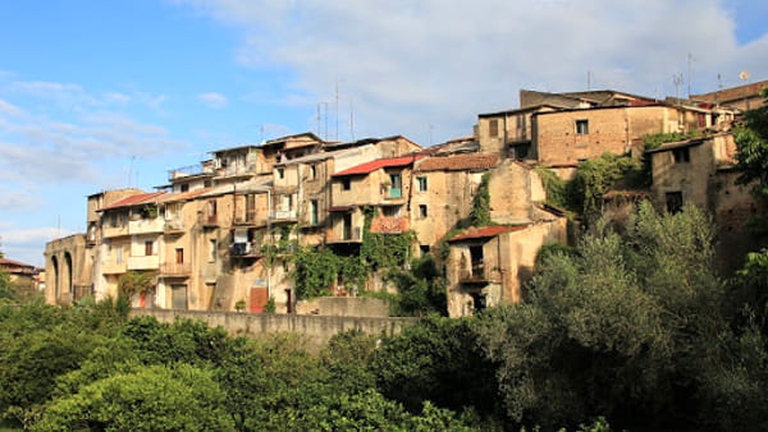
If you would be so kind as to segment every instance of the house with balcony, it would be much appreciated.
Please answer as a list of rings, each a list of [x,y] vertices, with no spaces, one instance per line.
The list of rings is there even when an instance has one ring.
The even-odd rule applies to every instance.
[[[101,233],[102,241],[96,254],[98,264],[94,266],[94,294],[97,300],[108,296],[117,297],[119,277],[129,271],[157,271],[160,263],[159,253],[165,224],[163,218],[159,213],[158,200],[165,192],[158,192],[134,194],[97,210],[101,215]],[[144,298],[135,300],[143,306],[147,305]]]
[[[389,234],[400,234],[410,229],[408,203],[411,197],[412,169],[415,162],[423,157],[423,155],[414,154],[393,158],[379,159],[336,172],[331,185],[331,199],[332,205],[329,209],[330,214],[326,234],[326,243],[333,245],[359,245],[362,241],[362,234],[365,216],[364,212],[366,208],[374,208],[376,215],[371,222],[371,231]]]
[[[424,158],[416,162],[413,170],[411,190],[410,213],[410,226],[416,234],[421,252],[426,254],[439,242],[444,235],[469,217],[474,197],[484,173],[496,168],[503,160],[496,154],[468,153],[439,153]]]
[[[491,221],[496,225],[471,227],[448,239],[449,255],[446,264],[448,314],[453,317],[472,315],[473,311],[496,305],[516,303],[522,300],[522,286],[533,277],[535,259],[540,249],[544,244],[556,242],[564,244],[568,241],[567,221],[563,214],[546,206],[546,192],[538,175],[534,169],[511,159],[507,159],[484,174],[490,198],[488,208]]]

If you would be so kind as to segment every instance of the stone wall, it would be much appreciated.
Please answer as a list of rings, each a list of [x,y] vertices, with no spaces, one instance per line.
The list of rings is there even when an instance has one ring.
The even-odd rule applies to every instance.
[[[334,335],[349,330],[358,330],[366,334],[374,335],[391,336],[398,334],[407,326],[415,323],[418,318],[395,318],[351,317],[300,315],[256,314],[225,312],[186,311],[172,310],[153,310],[133,309],[129,315],[133,317],[151,315],[155,316],[159,322],[171,323],[180,318],[205,321],[210,327],[222,326],[233,335],[243,335],[255,337],[278,333],[292,333],[301,335],[305,337],[309,348],[319,348]]]

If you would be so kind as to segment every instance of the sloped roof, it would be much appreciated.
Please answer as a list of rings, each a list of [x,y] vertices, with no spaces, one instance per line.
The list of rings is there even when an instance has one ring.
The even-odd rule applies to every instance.
[[[645,151],[645,153],[657,153],[672,150],[678,148],[691,147],[703,144],[708,138],[705,137],[701,138],[694,138],[686,140],[681,141],[671,142],[665,143],[654,149],[650,149]]]
[[[163,196],[158,197],[157,203],[176,202],[190,200],[211,190],[211,188],[205,188],[196,190],[178,193],[169,193]]]
[[[501,161],[499,156],[494,154],[458,154],[447,156],[438,156],[430,157],[420,162],[416,170],[421,172],[436,171],[453,171],[476,170],[486,170],[498,166]]]
[[[497,226],[471,227],[462,233],[451,238],[448,242],[455,242],[459,241],[494,237],[500,234],[508,232],[520,231],[528,228],[528,225],[521,225],[511,226],[499,225]]]
[[[768,80],[762,81],[729,88],[721,89],[717,91],[703,94],[691,95],[691,99],[714,103],[715,102],[726,103],[743,99],[747,96],[757,96],[763,88],[768,86]]]
[[[412,155],[394,158],[380,159],[361,164],[334,174],[333,177],[347,176],[352,175],[363,175],[368,174],[379,169],[386,168],[407,166],[412,164],[417,160],[423,157],[415,154]]]
[[[134,195],[124,198],[113,203],[109,205],[97,210],[98,211],[103,211],[110,210],[118,208],[130,207],[139,205],[143,204],[154,203],[158,202],[154,199],[162,195],[167,193],[164,191],[159,191],[161,192],[144,193]]]
[[[0,268],[4,268],[8,272],[16,274],[31,274],[35,273],[40,270],[36,266],[5,258],[0,258]]]

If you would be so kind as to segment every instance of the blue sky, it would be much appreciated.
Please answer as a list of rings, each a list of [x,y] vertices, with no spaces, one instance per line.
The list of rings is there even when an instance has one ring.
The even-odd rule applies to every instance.
[[[739,85],[738,72],[748,70],[752,81],[768,79],[768,37],[764,23],[768,4],[751,0],[558,0],[514,1],[488,0],[353,1],[287,0],[29,0],[0,2],[0,249],[10,258],[42,266],[45,241],[85,230],[86,196],[104,189],[131,186],[147,189],[165,183],[168,169],[196,164],[214,150],[312,130],[322,137],[344,139],[402,134],[425,146],[470,134],[478,113],[517,107],[520,88],[550,91],[585,90],[589,72],[592,88],[611,88],[651,96],[675,95],[672,76],[684,73],[683,95],[688,88],[688,54],[692,55],[690,81],[693,93],[715,91],[719,80],[725,87]]]

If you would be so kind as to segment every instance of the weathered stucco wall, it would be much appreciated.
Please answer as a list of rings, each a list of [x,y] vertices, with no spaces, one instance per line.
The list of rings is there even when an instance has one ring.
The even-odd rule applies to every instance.
[[[293,333],[302,335],[307,338],[307,342],[314,347],[319,347],[336,334],[351,330],[358,330],[366,334],[374,335],[391,336],[399,333],[406,327],[416,322],[418,318],[399,318],[347,317],[303,315],[256,314],[225,312],[183,311],[148,310],[135,309],[131,311],[131,317],[153,315],[161,322],[171,323],[180,318],[205,321],[211,327],[221,326],[233,335],[243,335],[257,337],[263,335],[278,333]]]

